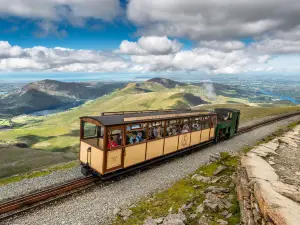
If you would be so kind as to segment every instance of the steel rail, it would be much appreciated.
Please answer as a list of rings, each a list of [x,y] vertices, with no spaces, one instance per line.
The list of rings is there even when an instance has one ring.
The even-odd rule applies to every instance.
[[[42,190],[10,200],[0,204],[0,220],[6,219],[20,213],[52,201],[56,200],[74,193],[77,191],[81,191],[83,187],[84,188],[89,187],[102,179],[98,177],[88,176],[90,177],[78,178],[73,180],[65,183]],[[256,124],[239,128],[236,136],[244,133],[269,124],[295,116],[300,115],[300,112],[294,112],[296,113],[291,113],[269,119]],[[199,148],[207,146],[207,143],[202,146],[196,146],[191,149]],[[182,154],[188,152],[190,149],[182,150]],[[149,166],[152,162],[148,166]]]

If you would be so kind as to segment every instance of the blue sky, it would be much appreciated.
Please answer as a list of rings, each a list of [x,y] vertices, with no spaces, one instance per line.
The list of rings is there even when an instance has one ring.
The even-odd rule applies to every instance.
[[[10,76],[36,74],[60,74],[67,77],[71,74],[75,76],[89,76],[94,73],[106,76],[116,77],[120,74],[156,75],[177,73],[182,74],[221,75],[240,74],[294,74],[299,72],[300,34],[300,23],[297,19],[300,12],[300,5],[294,0],[283,1],[279,0],[267,0],[263,2],[259,0],[248,1],[244,0],[218,0],[212,2],[208,0],[199,1],[191,0],[182,1],[178,0],[120,0],[75,0],[71,1],[63,0],[36,0],[24,1],[12,0],[8,1],[0,0],[0,79],[6,79]]]

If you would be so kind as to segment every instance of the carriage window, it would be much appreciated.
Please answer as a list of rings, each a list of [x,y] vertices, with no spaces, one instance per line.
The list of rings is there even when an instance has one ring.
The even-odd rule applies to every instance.
[[[192,124],[192,131],[199,131],[201,129],[200,122],[200,118],[198,117],[194,118],[193,117]]]
[[[146,137],[146,133],[147,123],[139,123],[141,124],[136,124],[128,125],[126,128],[126,144],[133,144],[145,141]]]
[[[97,137],[97,125],[91,123],[85,122],[84,123],[84,138],[88,138]]]
[[[176,120],[170,120],[172,121],[167,121],[166,126],[167,126],[166,131],[166,133],[167,131],[166,136],[171,136],[178,135],[179,129],[179,122]]]
[[[122,145],[122,129],[109,129],[108,131],[107,148],[111,149]]]
[[[149,123],[148,135],[148,139],[150,140],[163,138],[164,136],[164,121],[160,121],[158,122],[153,122]]]
[[[186,119],[182,120],[182,122],[180,126],[180,133],[187,133],[191,131],[191,126],[190,128],[191,122],[190,124],[190,119]]]

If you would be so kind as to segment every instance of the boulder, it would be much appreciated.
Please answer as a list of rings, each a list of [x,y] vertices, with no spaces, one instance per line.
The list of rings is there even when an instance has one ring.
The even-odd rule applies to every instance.
[[[217,223],[220,225],[227,225],[229,223],[227,221],[220,219],[216,221],[218,222]]]
[[[229,193],[230,191],[230,189],[228,188],[213,186],[209,186],[211,187],[206,188],[204,192],[206,193],[209,192],[216,194],[217,193]]]
[[[127,216],[127,218],[131,216],[133,212],[131,211],[133,210],[128,209],[125,209],[121,210],[118,214],[123,217],[126,218]]]
[[[207,183],[211,181],[211,178],[209,177],[204,176],[197,174],[196,174],[192,176],[192,179],[194,179],[200,182],[202,182]]]
[[[227,169],[227,167],[223,165],[219,165],[215,171],[213,173],[214,176],[218,175],[220,173],[226,169]]]

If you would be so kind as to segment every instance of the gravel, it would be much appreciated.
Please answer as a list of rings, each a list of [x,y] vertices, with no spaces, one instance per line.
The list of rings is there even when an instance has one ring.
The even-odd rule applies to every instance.
[[[27,194],[31,192],[33,192],[43,188],[59,184],[79,177],[83,177],[80,171],[80,168],[81,167],[77,166],[72,168],[64,170],[55,171],[50,174],[44,176],[21,180],[20,182],[11,183],[3,186],[0,186],[0,201],[3,201],[16,196]]]
[[[113,211],[117,208],[129,206],[141,198],[159,190],[169,187],[177,180],[191,173],[199,167],[209,160],[210,154],[225,151],[238,151],[247,145],[252,145],[266,136],[277,130],[281,126],[285,126],[292,122],[300,120],[300,116],[296,116],[291,118],[271,124],[233,138],[229,140],[183,157],[172,160],[167,163],[122,179],[116,182],[111,181],[100,184],[82,194],[77,194],[51,205],[43,206],[40,209],[29,212],[3,222],[3,224],[38,224],[73,224],[90,224],[109,223],[113,217]]]

